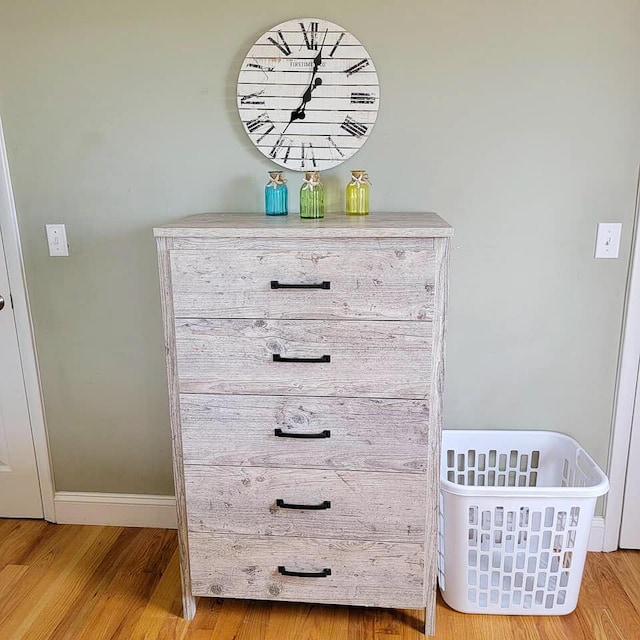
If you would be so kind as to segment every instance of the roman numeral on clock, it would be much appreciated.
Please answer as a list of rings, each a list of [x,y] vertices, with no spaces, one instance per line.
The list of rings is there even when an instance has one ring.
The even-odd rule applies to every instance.
[[[341,127],[345,131],[355,137],[359,138],[366,134],[368,126],[359,122],[355,120],[349,116],[347,116]]]
[[[368,59],[363,59],[352,66],[345,70],[346,76],[350,76],[360,71],[369,66],[370,62]]]
[[[376,99],[375,94],[364,92],[352,92],[351,95],[350,102],[353,104],[374,104]]]
[[[254,119],[247,122],[245,124],[249,133],[256,133],[263,127],[268,127],[257,140],[258,143],[262,141],[266,135],[275,129],[275,125],[274,125],[266,112],[263,112]]]
[[[265,101],[259,97],[264,94],[266,88],[256,92],[241,96],[241,105],[264,105]]]
[[[333,56],[345,35],[345,31],[341,33],[329,54],[329,57],[333,58]]]
[[[247,63],[247,67],[263,71],[266,75],[267,72],[272,72],[276,69],[274,68],[276,67],[263,65],[255,61],[253,62],[249,62]]]
[[[317,165],[312,143],[307,143],[306,145],[303,141],[301,148],[301,168],[306,168],[306,160],[310,159],[314,168],[317,168]]]
[[[286,148],[286,152],[284,157],[284,161],[287,161],[290,153],[291,147],[291,143],[289,140],[285,140],[282,136],[280,136],[270,151],[269,155],[272,159],[276,158],[276,157],[280,150]]]
[[[312,50],[318,50],[318,22],[309,22],[309,30],[306,29],[304,23],[300,22],[299,24],[302,30],[305,42],[307,49]]]
[[[338,154],[340,157],[344,157],[344,154],[337,145],[331,136],[327,136],[327,139],[329,143],[329,148],[335,150]]]
[[[278,31],[279,42],[274,39],[272,36],[267,39],[278,48],[285,56],[289,56],[291,54],[291,50],[288,44],[285,40],[283,36],[281,31]]]

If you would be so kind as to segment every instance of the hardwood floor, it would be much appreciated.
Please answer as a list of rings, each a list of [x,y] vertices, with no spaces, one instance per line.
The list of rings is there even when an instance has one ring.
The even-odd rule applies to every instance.
[[[181,603],[175,532],[170,530],[85,526],[53,525],[40,521],[0,520],[0,640],[289,640],[417,640],[425,637],[420,632],[422,612],[247,601],[200,599],[195,619],[189,623],[180,618]],[[640,552],[622,551],[611,554],[589,554],[578,610],[567,617],[475,616],[460,614],[438,601],[436,639],[457,640],[640,640]]]

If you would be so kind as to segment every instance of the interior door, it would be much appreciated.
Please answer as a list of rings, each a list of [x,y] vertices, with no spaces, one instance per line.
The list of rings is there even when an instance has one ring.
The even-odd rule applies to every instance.
[[[29,518],[43,518],[43,511],[35,455],[15,323],[11,300],[2,236],[0,232],[0,517]]]
[[[640,549],[640,403],[640,383],[636,390],[635,407],[632,426],[632,430],[627,471],[620,538],[620,547],[632,549]]]

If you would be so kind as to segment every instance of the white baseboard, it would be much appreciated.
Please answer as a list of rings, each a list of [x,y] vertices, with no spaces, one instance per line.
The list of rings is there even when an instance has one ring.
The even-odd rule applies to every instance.
[[[92,493],[74,492],[56,492],[54,501],[56,521],[61,524],[77,524],[161,528],[176,529],[176,507],[175,496],[166,496],[134,494]]]
[[[588,550],[593,551],[600,552],[604,551],[605,533],[605,518],[601,516],[595,516],[593,519],[591,529],[588,545]]]

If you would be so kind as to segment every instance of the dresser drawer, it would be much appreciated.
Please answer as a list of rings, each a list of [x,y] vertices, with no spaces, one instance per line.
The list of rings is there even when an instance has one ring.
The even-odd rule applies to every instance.
[[[191,567],[192,591],[195,596],[221,597],[348,604],[366,606],[417,608],[425,606],[424,583],[424,547],[418,544],[362,541],[236,536],[220,536],[202,533],[189,533]],[[323,577],[303,577],[283,575],[282,571],[291,572],[316,573]]]
[[[183,457],[186,464],[282,467],[310,467],[352,470],[380,470],[425,473],[428,454],[429,407],[425,400],[403,400],[360,398],[323,398],[288,396],[235,396],[215,394],[181,394],[180,399]]]
[[[419,248],[405,249],[402,242],[377,242],[378,249],[363,250],[354,248],[353,243],[342,242],[330,249],[319,246],[299,251],[294,243],[288,250],[235,250],[203,251],[181,250],[171,252],[171,269],[174,311],[177,317],[248,318],[384,319],[429,320],[433,318],[435,262],[432,239],[425,239]],[[328,288],[305,288],[322,283]],[[290,288],[285,285],[306,285],[304,288]]]
[[[422,475],[306,469],[219,467],[185,465],[188,528],[192,531],[255,535],[370,539],[421,542],[424,538],[427,483]]]
[[[176,319],[175,324],[176,348],[179,391],[185,393],[229,393],[325,396],[355,396],[413,398],[427,398],[430,386],[432,324],[428,322],[390,321],[384,322],[356,321]],[[300,362],[276,361],[278,358],[329,359],[322,362]]]

